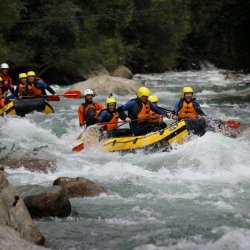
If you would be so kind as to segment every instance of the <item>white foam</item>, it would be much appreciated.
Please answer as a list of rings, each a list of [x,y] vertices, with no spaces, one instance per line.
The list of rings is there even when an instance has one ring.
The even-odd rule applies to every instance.
[[[183,239],[179,240],[176,244],[161,246],[159,243],[159,246],[152,244],[142,245],[133,249],[140,250],[144,249],[151,250],[206,250],[219,250],[223,249],[232,250],[246,250],[250,248],[250,230],[243,229],[239,228],[228,228],[227,230],[224,228],[227,232],[224,233],[218,240],[214,241],[210,241],[203,239],[200,235],[195,236],[190,239]]]

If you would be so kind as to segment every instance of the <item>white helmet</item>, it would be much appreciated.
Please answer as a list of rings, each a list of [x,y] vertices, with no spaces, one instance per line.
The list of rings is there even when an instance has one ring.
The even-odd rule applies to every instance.
[[[1,69],[9,69],[9,65],[6,63],[2,63],[1,65]]]
[[[88,89],[84,90],[84,96],[89,95],[93,95],[94,97],[94,93],[92,89]]]

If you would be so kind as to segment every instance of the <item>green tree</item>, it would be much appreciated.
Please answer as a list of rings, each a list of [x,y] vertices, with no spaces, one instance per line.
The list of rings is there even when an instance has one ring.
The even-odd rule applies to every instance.
[[[23,3],[25,4],[25,0],[24,1],[20,0],[16,0],[10,1],[6,0],[2,0],[1,2],[0,0],[0,8],[1,12],[0,19],[0,57],[2,61],[12,61],[14,62],[19,55],[19,53],[15,51],[12,50],[10,45],[11,41],[11,37],[13,36],[12,31],[15,27],[16,21],[20,19],[23,11],[25,11],[25,5],[23,5]]]
[[[190,4],[190,9],[192,13],[192,19],[191,21],[192,31],[188,38],[188,43],[186,47],[192,48],[193,54],[203,59],[206,59],[214,63],[220,67],[238,70],[241,69],[249,71],[250,67],[249,58],[250,50],[249,46],[250,38],[250,19],[249,15],[250,5],[250,1],[238,0],[210,1],[192,0]]]
[[[140,70],[145,68],[149,71],[153,71],[162,72],[177,66],[183,41],[189,30],[189,13],[188,8],[185,3],[185,1],[157,0],[151,0],[143,1],[133,0],[137,10],[139,11],[156,10],[151,12],[141,15],[135,15],[133,21],[128,30],[126,36],[128,40],[128,43],[132,43],[134,48],[133,56],[131,64]]]
[[[78,58],[80,63],[86,69],[95,67],[97,65],[102,65],[111,70],[117,65],[121,63],[125,63],[127,57],[129,56],[130,46],[125,43],[121,33],[129,26],[132,19],[131,15],[108,15],[111,14],[125,12],[130,12],[133,8],[132,0],[119,0],[115,1],[103,0],[104,1],[92,0],[94,1],[85,2],[79,1],[79,6],[81,6],[81,15],[98,15],[97,17],[81,21],[80,43],[78,49]]]

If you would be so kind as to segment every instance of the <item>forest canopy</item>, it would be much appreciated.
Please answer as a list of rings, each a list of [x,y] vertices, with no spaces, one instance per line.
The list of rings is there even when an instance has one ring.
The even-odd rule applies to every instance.
[[[56,0],[39,0],[35,1],[27,0],[0,0],[1,13],[0,18],[0,54],[1,62],[8,62],[14,67],[24,67],[36,69],[40,74],[54,70],[68,74],[76,74],[91,70],[100,64],[111,71],[119,64],[127,65],[134,73],[149,72],[161,72],[176,69],[184,70],[195,67],[203,60],[207,60],[222,68],[237,70],[250,71],[250,61],[248,57],[250,53],[250,17],[248,13],[250,9],[250,1],[236,0],[120,0],[113,1],[109,0],[66,0],[62,1]]]

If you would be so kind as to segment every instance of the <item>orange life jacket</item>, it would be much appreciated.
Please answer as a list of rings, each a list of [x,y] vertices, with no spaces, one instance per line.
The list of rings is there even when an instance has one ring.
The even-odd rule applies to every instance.
[[[21,83],[19,83],[19,90],[18,95],[21,96],[23,95],[24,89],[25,88],[25,84]]]
[[[111,118],[108,125],[107,123],[107,131],[111,131],[112,130],[117,126],[119,117],[119,113],[116,111],[115,111],[111,114],[113,115],[112,120]]]
[[[142,107],[140,112],[137,115],[138,123],[148,121],[148,118],[152,117],[151,116],[151,111],[149,102],[145,103],[147,104],[141,103]]]
[[[183,100],[182,106],[178,112],[178,118],[182,119],[187,118],[197,118],[198,116],[192,101],[188,103],[187,104],[186,100]]]
[[[42,90],[38,88],[37,89],[34,83],[30,84],[32,85],[29,84],[27,90],[27,95],[30,96],[42,96]]]
[[[159,121],[160,115],[151,110],[150,118],[151,117],[154,119],[150,119],[149,122],[154,122],[158,123]]]

